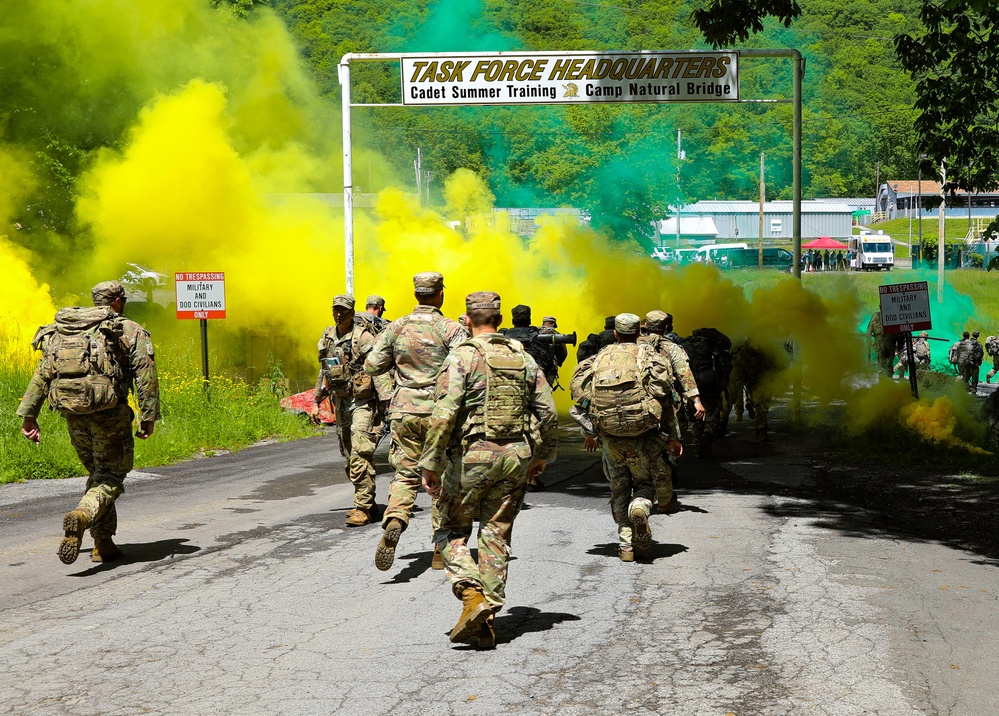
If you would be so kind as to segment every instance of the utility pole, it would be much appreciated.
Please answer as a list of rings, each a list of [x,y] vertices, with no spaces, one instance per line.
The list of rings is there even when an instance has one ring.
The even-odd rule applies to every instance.
[[[944,303],[945,240],[946,202],[946,193],[944,187],[946,183],[946,169],[944,160],[940,164],[941,174],[941,183],[940,187],[942,201],[940,205],[938,219],[938,303]]]
[[[922,223],[921,180],[921,162],[927,158],[927,154],[919,154],[917,158],[917,174],[918,196],[917,200],[918,216],[918,235],[920,250],[920,258],[922,261],[922,252],[923,248],[922,244],[923,238],[922,227]],[[910,247],[910,259],[911,257],[911,245]]]
[[[677,205],[676,228],[676,249],[680,250],[681,234],[681,230],[680,226],[681,220],[681,208],[682,200],[680,194],[680,182],[681,164],[685,157],[685,153],[682,149],[682,133],[680,129],[677,130]]]
[[[879,195],[880,191],[880,166],[881,162],[878,160],[876,167],[876,180],[875,193],[876,205],[877,203],[877,199]]]
[[[416,176],[416,192],[419,198],[421,206],[423,206],[422,177],[422,155],[421,148],[417,148],[417,157],[414,161],[414,165]]]
[[[765,154],[761,151],[760,168],[759,225],[759,252],[758,256],[759,268],[763,269],[763,243],[764,221],[765,185]]]

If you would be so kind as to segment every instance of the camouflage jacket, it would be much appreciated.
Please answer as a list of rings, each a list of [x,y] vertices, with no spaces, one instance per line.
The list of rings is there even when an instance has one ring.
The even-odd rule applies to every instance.
[[[671,363],[674,375],[681,388],[680,392],[684,398],[691,401],[700,394],[693,374],[690,368],[688,357],[685,351],[678,345],[656,334],[639,337],[639,343],[648,343],[653,349],[661,354]]]
[[[337,336],[337,326],[329,326],[325,329],[318,344],[318,357],[320,368],[315,388],[315,399],[317,403],[330,396],[337,400],[348,400],[354,397],[354,379],[356,375],[365,373],[362,369],[365,359],[373,347],[375,340],[366,324],[355,321],[350,331],[341,336]],[[331,372],[338,369],[334,366],[330,366],[330,361],[338,357],[346,358],[345,367],[335,378]],[[371,399],[370,395],[361,398],[360,403]]]
[[[155,363],[154,349],[149,332],[139,324],[121,316],[119,320],[122,329],[121,348],[127,359],[127,365],[123,365],[119,383],[114,387],[120,396],[126,396],[134,386],[140,422],[160,420],[159,388]],[[33,346],[43,352],[43,357],[35,371],[17,410],[17,416],[36,419],[48,394],[53,371],[44,356],[46,339],[54,330],[54,324],[38,329]]]
[[[446,461],[446,453],[452,443],[468,437],[478,424],[471,418],[485,403],[487,378],[490,370],[486,364],[483,355],[472,343],[480,338],[508,340],[499,334],[487,333],[455,348],[445,361],[436,383],[436,398],[422,457],[419,464],[422,468],[442,472]],[[525,435],[525,442],[531,442],[532,453],[535,458],[551,461],[555,458],[557,446],[558,418],[551,389],[538,365],[526,351],[519,349],[525,359],[528,402],[528,424],[532,427]]]
[[[436,379],[450,350],[470,337],[465,328],[454,320],[445,318],[438,307],[416,306],[412,314],[396,319],[379,335],[364,364],[364,371],[373,376],[382,375],[394,370],[396,382],[388,417],[395,420],[405,414],[430,415],[433,410]]]

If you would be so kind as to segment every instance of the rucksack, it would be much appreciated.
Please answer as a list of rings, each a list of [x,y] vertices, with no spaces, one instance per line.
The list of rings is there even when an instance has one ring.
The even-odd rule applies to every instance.
[[[126,399],[128,394],[120,395],[116,387],[122,383],[123,367],[128,364],[123,345],[123,327],[120,317],[107,306],[95,307],[70,307],[61,309],[56,315],[55,323],[40,330],[35,340],[43,351],[43,361],[47,365],[49,386],[48,400],[52,408],[63,414],[86,415],[109,409]]]
[[[594,359],[587,392],[588,404],[587,411],[600,431],[616,437],[631,437],[641,435],[660,426],[663,405],[654,396],[650,388],[653,354],[647,347],[634,344],[618,344],[601,351]]]
[[[552,348],[536,340],[539,334],[538,328],[533,327],[516,327],[508,329],[504,334],[507,338],[518,340],[523,346],[525,351],[535,360],[550,386],[553,387],[558,374],[558,366]]]
[[[481,427],[486,439],[490,440],[522,438],[528,431],[528,411],[529,401],[527,375],[527,363],[523,351],[517,348],[513,342],[501,336],[487,337],[480,336],[469,340],[462,344],[473,347],[483,358],[487,368],[485,397],[483,405],[475,411],[472,420]]]
[[[958,365],[959,361],[959,354],[960,340],[951,345],[948,351],[948,362],[953,365]]]
[[[999,336],[987,336],[985,343],[985,351],[991,356],[995,356],[999,355]]]
[[[732,368],[731,341],[726,335],[713,328],[701,328],[693,330],[691,337],[680,339],[679,344],[687,354],[690,367],[698,387],[703,392],[720,392],[728,386]]]
[[[984,350],[982,344],[976,340],[972,340],[970,348],[970,354],[969,361],[972,366],[980,366],[984,359]]]

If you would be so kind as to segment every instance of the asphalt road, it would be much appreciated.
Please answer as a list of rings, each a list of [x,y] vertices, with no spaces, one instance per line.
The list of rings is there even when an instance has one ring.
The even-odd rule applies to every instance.
[[[430,571],[429,505],[425,494],[389,573],[372,566],[378,527],[344,528],[351,493],[332,436],[258,448],[132,475],[119,502],[119,540],[128,558],[120,564],[91,565],[88,548],[75,565],[62,565],[56,557],[63,513],[75,505],[82,479],[0,486],[0,537],[5,548],[0,595],[0,714],[525,714],[842,715],[999,715],[998,564],[895,529],[870,512],[807,494],[818,465],[799,440],[753,445],[742,422],[710,461],[685,460],[680,514],[652,518],[655,546],[651,558],[630,565],[618,561],[607,492],[597,459],[582,452],[574,435],[545,476],[549,489],[530,495],[516,525],[506,607],[497,619],[498,647],[486,653],[450,644],[446,637],[460,610],[441,572]],[[382,450],[379,454],[378,498],[384,501],[389,470]]]

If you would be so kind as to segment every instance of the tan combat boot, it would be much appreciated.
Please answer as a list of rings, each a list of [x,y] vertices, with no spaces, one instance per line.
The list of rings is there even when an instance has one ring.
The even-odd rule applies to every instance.
[[[619,556],[622,562],[634,562],[635,558],[633,549],[629,547],[620,547],[619,550]]]
[[[89,524],[89,520],[87,514],[79,510],[74,510],[65,514],[63,521],[63,527],[65,535],[58,549],[57,553],[61,561],[65,564],[71,564],[75,562],[79,554],[83,535]]]
[[[369,511],[358,508],[350,509],[346,514],[346,518],[345,522],[347,526],[363,526],[368,524],[372,521],[370,515]]]
[[[439,548],[435,546],[431,566],[432,570],[445,570],[445,564],[443,556]]]
[[[121,558],[123,555],[122,550],[113,542],[112,538],[95,538],[95,544],[90,561],[99,563],[104,562],[109,562]]]
[[[494,624],[494,613],[490,613],[486,620],[481,624],[477,639],[476,648],[479,650],[494,649],[496,645],[496,638]]]
[[[394,561],[395,549],[404,528],[403,524],[399,519],[392,518],[386,524],[384,530],[383,535],[376,549],[375,562],[376,568],[382,571],[386,571],[391,568]]]
[[[675,492],[674,491],[667,500],[658,500],[658,514],[672,514],[679,511],[679,503]]]
[[[482,623],[487,620],[491,613],[491,609],[484,597],[480,587],[466,587],[462,593],[463,610],[449,637],[452,643],[468,643],[477,640]]]
[[[640,508],[634,507],[630,513],[630,520],[633,532],[632,540],[634,549],[639,551],[643,551],[649,549],[652,543],[652,536],[648,521],[648,518]]]

